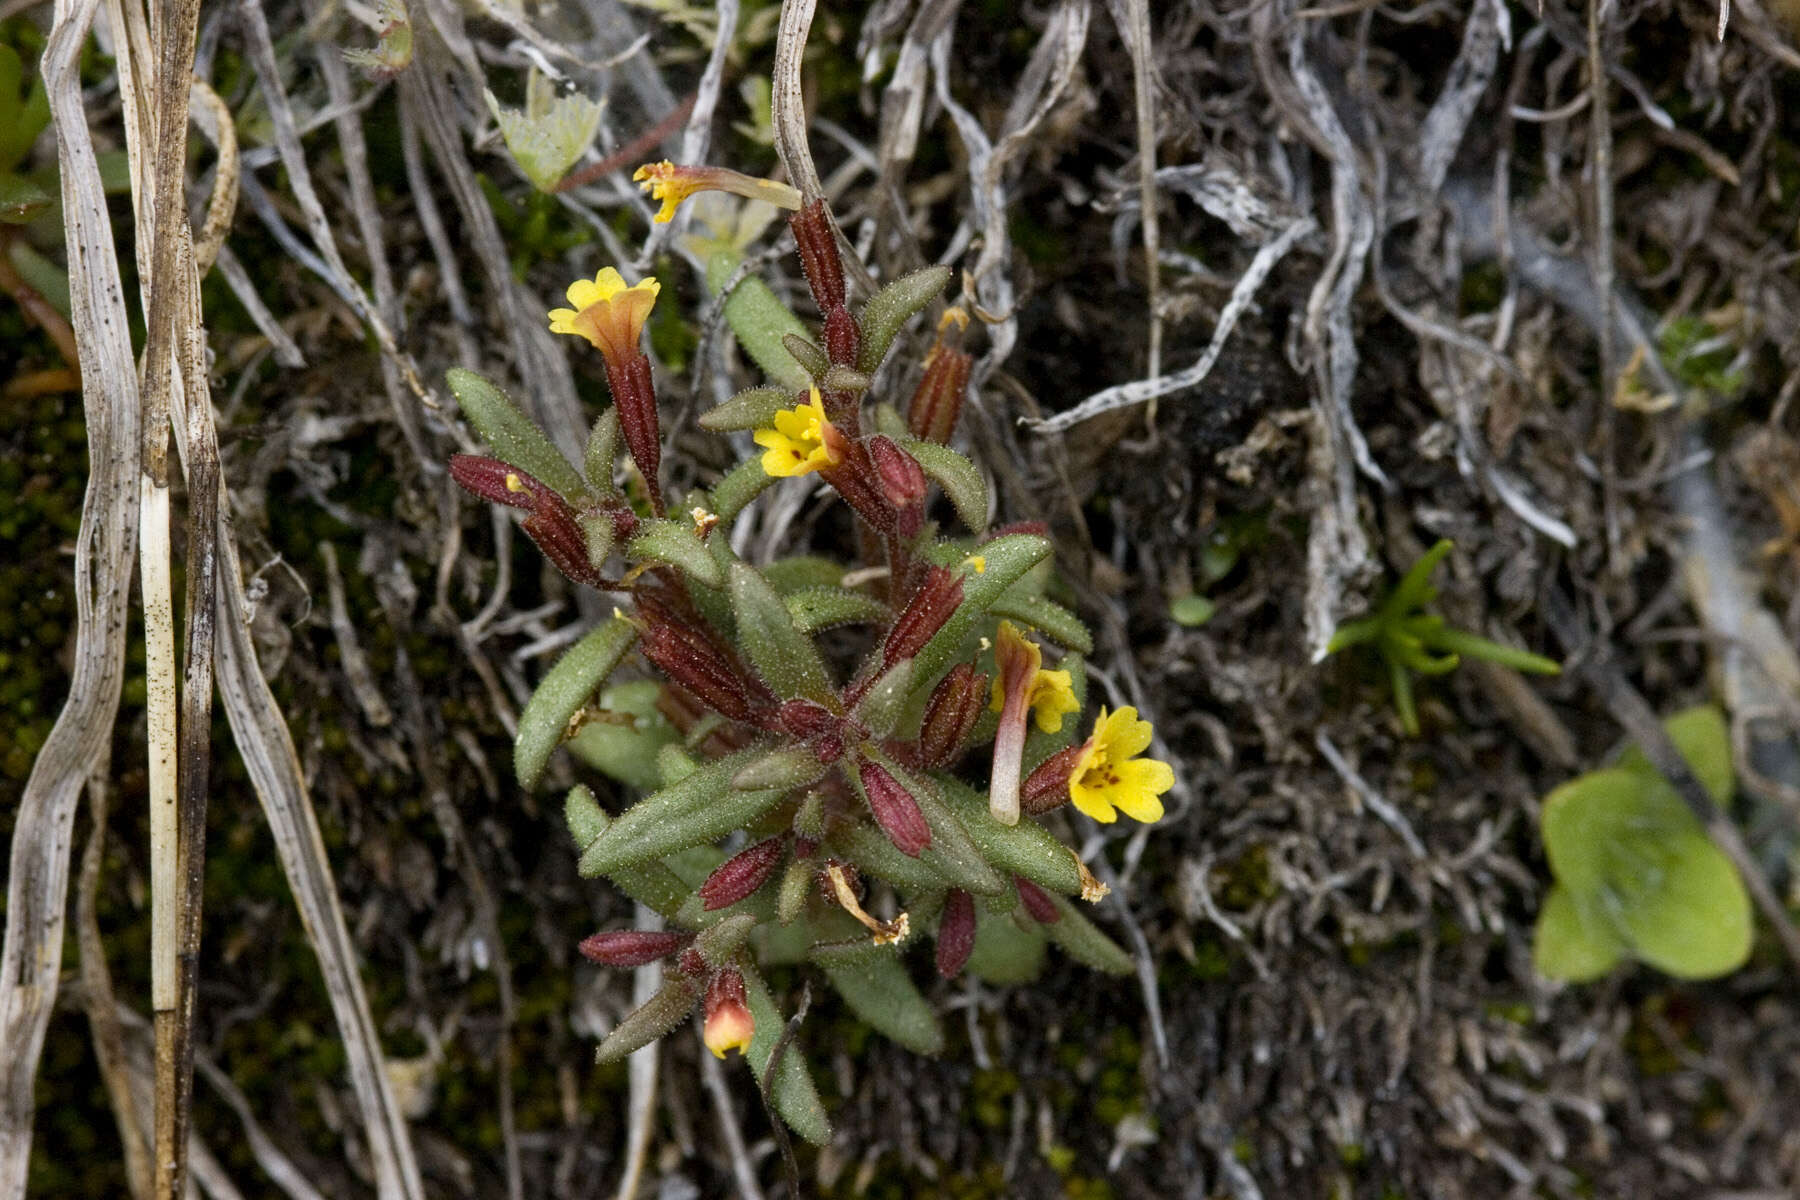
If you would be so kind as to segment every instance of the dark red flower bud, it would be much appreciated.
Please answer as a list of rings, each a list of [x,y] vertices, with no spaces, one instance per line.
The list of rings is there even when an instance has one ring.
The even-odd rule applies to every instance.
[[[1060,920],[1061,914],[1050,895],[1034,883],[1020,876],[1014,876],[1014,883],[1023,907],[1032,918],[1043,924],[1053,924]]]
[[[638,352],[616,363],[612,355],[606,356],[606,371],[626,445],[648,489],[653,512],[660,517],[664,509],[658,476],[660,457],[660,434],[658,410],[649,360],[644,354]]]
[[[555,492],[530,475],[496,458],[461,454],[453,454],[449,461],[449,471],[453,479],[466,490],[491,502],[533,512],[544,497]]]
[[[851,366],[856,362],[860,339],[860,331],[854,318],[847,308],[841,305],[825,311],[823,326],[823,338],[827,354],[833,364]]]
[[[750,896],[765,882],[785,855],[786,837],[777,836],[752,845],[728,859],[712,872],[698,890],[706,912],[730,906]]]
[[[974,903],[970,893],[954,887],[947,894],[937,933],[936,964],[940,976],[946,979],[954,978],[964,967],[974,947],[977,929]]]
[[[909,856],[916,857],[931,844],[932,837],[930,828],[913,795],[880,764],[865,760],[860,764],[859,775],[876,821],[896,847]]]
[[[894,440],[878,434],[869,440],[869,450],[886,498],[897,509],[906,509],[918,505],[925,497],[927,486],[926,477],[917,460]]]
[[[935,768],[949,765],[961,752],[990,697],[988,676],[975,670],[971,664],[961,663],[954,667],[934,689],[923,717],[920,736],[920,759],[926,766]]]
[[[789,216],[789,222],[808,283],[821,313],[829,315],[832,310],[844,308],[846,296],[843,269],[832,224],[824,209],[824,201],[821,197]]]
[[[908,408],[908,421],[911,432],[922,439],[947,445],[954,433],[967,390],[973,360],[971,354],[946,346],[939,346],[934,350]]]
[[[1070,801],[1069,782],[1076,764],[1085,748],[1085,744],[1077,744],[1053,754],[1035,769],[1025,780],[1021,791],[1021,811],[1033,815],[1042,815]]]
[[[640,645],[645,656],[673,680],[709,706],[733,720],[754,722],[775,700],[764,684],[750,674],[734,651],[686,599],[674,591],[643,588],[636,594],[637,606],[645,626]]]
[[[585,957],[599,964],[615,967],[638,967],[658,960],[685,948],[693,939],[692,933],[630,930],[597,933],[579,943],[578,950]]]
[[[939,566],[932,566],[894,623],[885,642],[883,653],[883,670],[902,659],[914,657],[944,625],[963,600],[963,580],[960,574]]]
[[[782,729],[800,739],[807,740],[835,729],[841,720],[817,702],[803,699],[793,699],[782,703],[778,712],[778,719]]]
[[[711,969],[697,948],[691,947],[683,950],[676,961],[676,969],[683,975],[696,979],[705,977]]]

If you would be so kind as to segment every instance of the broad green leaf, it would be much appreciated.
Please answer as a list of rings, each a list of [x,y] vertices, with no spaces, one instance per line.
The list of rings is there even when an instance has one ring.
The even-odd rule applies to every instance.
[[[987,861],[1007,874],[1021,876],[1055,893],[1078,895],[1083,881],[1075,854],[1034,820],[1022,819],[1014,826],[1003,825],[989,815],[987,797],[948,775],[934,776],[951,811],[957,815]]]
[[[684,976],[674,974],[650,1000],[627,1016],[604,1038],[596,1052],[596,1062],[601,1064],[619,1061],[638,1049],[665,1035],[688,1018],[692,1013],[698,993],[694,984]]]
[[[603,688],[597,706],[616,717],[588,723],[568,744],[571,751],[584,762],[612,778],[643,791],[653,791],[662,784],[656,758],[663,747],[680,741],[680,734],[656,707],[663,686],[655,680],[636,680]]]
[[[628,546],[628,554],[634,559],[655,561],[675,567],[695,582],[705,587],[722,588],[726,581],[722,567],[689,520],[670,518],[654,518],[641,521]]]
[[[964,971],[996,985],[1016,985],[1030,982],[1038,977],[1043,967],[1047,939],[1042,925],[1033,922],[1029,928],[1022,928],[1008,912],[981,911],[978,920],[976,941]]]
[[[714,432],[723,432],[772,428],[775,414],[781,410],[796,407],[796,394],[780,388],[766,386],[747,389],[738,393],[700,416],[697,421],[701,427]]]
[[[559,659],[533,693],[520,716],[514,747],[515,774],[522,787],[535,787],[553,750],[561,743],[570,720],[618,664],[637,639],[637,629],[623,618],[612,618],[587,634]]]
[[[831,1140],[832,1131],[797,1038],[788,1043],[778,1063],[774,1065],[775,1075],[770,1091],[777,1111],[792,1129],[808,1142],[822,1146]],[[747,1056],[759,1080],[767,1079],[774,1050],[785,1029],[785,1023],[759,972],[745,964],[741,969],[745,984],[747,1004],[756,1024]]]
[[[602,494],[616,494],[618,490],[614,480],[614,472],[621,435],[621,425],[615,408],[609,407],[596,419],[585,447],[584,466],[587,482],[595,492]]]
[[[1177,624],[1190,628],[1199,627],[1209,622],[1218,609],[1216,603],[1204,595],[1188,592],[1170,603],[1170,616]],[[1329,648],[1332,652],[1342,647],[1335,635]]]
[[[1735,775],[1729,729],[1723,713],[1714,705],[1699,705],[1680,712],[1663,721],[1663,728],[1715,804],[1723,806],[1729,803],[1735,791]],[[1618,766],[1656,776],[1656,771],[1640,748],[1632,746],[1621,755]]]
[[[783,345],[783,338],[789,334],[805,337],[807,327],[783,304],[768,285],[753,274],[739,280],[724,304],[725,319],[742,347],[763,372],[789,393],[805,392],[811,385],[811,378]],[[706,286],[713,295],[719,295],[744,263],[741,250],[716,244],[706,259]]]
[[[497,123],[508,148],[528,180],[540,191],[552,192],[571,167],[592,142],[598,127],[603,107],[578,93],[557,96],[554,83],[534,69],[528,77],[526,107],[521,110],[503,109],[491,92],[483,91],[487,106]]]
[[[1554,883],[1544,899],[1534,934],[1533,959],[1536,970],[1545,978],[1575,983],[1587,982],[1605,975],[1624,957],[1626,950],[1623,940],[1603,921],[1587,922],[1567,887]]]
[[[915,658],[915,687],[927,691],[959,655],[963,642],[973,631],[977,622],[1011,585],[1050,553],[1050,544],[1045,538],[1026,534],[1009,534],[994,539],[979,547],[982,570],[977,571],[971,566],[963,568],[964,601]]]
[[[1040,596],[1026,595],[1015,588],[1007,591],[990,609],[990,613],[1029,627],[1059,645],[1084,655],[1093,653],[1092,635],[1080,618],[1063,606]]]
[[[761,752],[753,749],[702,765],[678,782],[635,803],[583,852],[578,869],[583,876],[609,874],[620,868],[658,859],[746,827],[781,800],[785,793],[778,789],[738,791],[731,788],[730,779]]]
[[[776,482],[776,478],[768,475],[762,469],[760,458],[754,456],[741,462],[716,483],[711,491],[712,509],[723,524],[728,526],[751,502]]]
[[[1654,855],[1644,858],[1659,840],[1697,828],[1697,823],[1664,781],[1627,768],[1612,768],[1585,774],[1553,790],[1545,799],[1540,824],[1547,854],[1555,877],[1578,897],[1593,895],[1604,886],[1616,889],[1644,875],[1643,866],[1654,866]]]
[[[784,599],[795,627],[807,635],[840,625],[856,623],[867,624],[884,622],[891,616],[888,607],[880,601],[864,593],[836,587],[802,588],[786,594]]]
[[[769,563],[761,569],[763,574],[778,593],[785,597],[806,588],[829,588],[839,586],[845,573],[842,565],[828,558],[808,555],[796,555]]]
[[[692,893],[692,886],[661,863],[650,862],[616,870],[607,876],[627,895],[672,920]],[[565,818],[578,850],[584,851],[613,823],[585,786],[578,785],[570,791],[565,804]]]
[[[848,860],[865,873],[891,882],[909,890],[943,889],[948,884],[944,874],[929,862],[929,849],[918,859],[899,851],[880,829],[868,822],[859,820],[845,824],[834,832],[825,844],[831,855]]]
[[[922,310],[944,289],[953,274],[949,267],[933,266],[907,274],[882,287],[860,310],[858,322],[863,337],[858,350],[857,368],[865,374],[873,374],[886,356],[895,338],[905,323]]]
[[[536,478],[574,503],[591,499],[591,493],[578,473],[534,421],[502,391],[474,372],[452,367],[445,378],[465,417],[492,449],[496,457]]]
[[[1098,928],[1066,898],[1052,893],[1051,898],[1060,915],[1059,920],[1044,926],[1044,932],[1074,959],[1094,969],[1118,976],[1130,975],[1135,968],[1134,959]]]
[[[1734,864],[1698,829],[1665,837],[1658,842],[1657,878],[1622,899],[1616,921],[1636,957],[1679,979],[1706,979],[1728,974],[1745,964],[1751,951],[1752,919],[1749,899]]]
[[[835,710],[838,702],[821,656],[810,639],[796,627],[783,600],[763,576],[748,564],[738,563],[731,568],[730,587],[739,640],[761,677],[784,699],[806,697]]]
[[[931,1008],[918,991],[898,957],[897,949],[889,947],[883,954],[873,956],[856,966],[820,965],[832,985],[844,998],[857,1016],[890,1039],[918,1053],[934,1055],[943,1049],[943,1033]]]
[[[933,841],[920,856],[935,869],[945,882],[978,895],[993,895],[1007,890],[1007,882],[995,871],[963,820],[935,781],[905,771],[890,760],[877,758],[914,798],[932,831]]]
[[[986,529],[988,516],[988,494],[985,481],[979,469],[967,458],[946,446],[910,437],[900,439],[904,449],[916,459],[925,475],[940,486],[957,511],[959,518],[967,528],[977,533]]]

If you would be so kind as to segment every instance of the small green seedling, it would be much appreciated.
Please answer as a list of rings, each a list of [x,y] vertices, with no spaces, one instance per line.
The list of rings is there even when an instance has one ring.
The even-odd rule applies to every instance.
[[[1524,672],[1554,675],[1562,670],[1556,661],[1447,626],[1442,617],[1424,610],[1439,594],[1429,580],[1435,568],[1453,548],[1451,540],[1441,540],[1416,561],[1371,616],[1339,627],[1328,646],[1328,655],[1356,645],[1372,644],[1388,666],[1396,706],[1404,729],[1412,737],[1420,733],[1411,674],[1442,675],[1454,670],[1466,655]]]
[[[1584,774],[1549,793],[1542,808],[1541,831],[1555,882],[1545,898],[1534,937],[1534,964],[1549,979],[1580,983],[1603,976],[1625,958],[1635,958],[1679,979],[1705,979],[1724,975],[1742,966],[1750,954],[1752,927],[1749,901],[1740,876],[1672,786],[1635,747],[1613,767]],[[1724,717],[1716,707],[1700,705],[1666,720],[1664,729],[1716,804],[1727,805],[1734,789],[1730,742]]]

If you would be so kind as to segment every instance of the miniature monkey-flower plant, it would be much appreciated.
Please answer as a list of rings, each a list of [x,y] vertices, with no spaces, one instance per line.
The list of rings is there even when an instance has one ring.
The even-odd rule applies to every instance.
[[[568,794],[565,816],[586,876],[603,875],[663,918],[664,930],[603,930],[579,943],[583,957],[621,970],[664,960],[664,987],[602,1040],[598,1057],[612,1061],[668,1033],[697,1011],[706,1048],[745,1056],[784,1120],[808,1140],[825,1141],[830,1127],[798,1044],[776,1055],[786,1020],[762,973],[769,965],[810,963],[879,1032],[921,1053],[940,1050],[944,1034],[906,966],[910,949],[932,939],[936,973],[1027,977],[1048,941],[1095,969],[1128,974],[1131,959],[1072,903],[1106,893],[1064,839],[1088,819],[1157,821],[1174,771],[1142,756],[1152,733],[1134,709],[1101,710],[1086,741],[1077,741],[1092,638],[1077,616],[1044,594],[1051,546],[1038,524],[988,528],[986,484],[976,466],[951,446],[973,361],[960,345],[968,317],[951,308],[924,344],[906,333],[911,320],[937,303],[951,271],[935,266],[891,281],[853,307],[824,200],[722,169],[659,164],[638,171],[668,220],[693,192],[719,190],[784,207],[820,322],[813,334],[765,288],[739,287],[724,308],[734,334],[778,383],[746,389],[700,417],[699,426],[755,450],[710,480],[664,469],[656,380],[641,337],[662,285],[605,268],[570,285],[549,326],[598,350],[613,404],[596,422],[579,466],[496,387],[467,370],[449,374],[460,408],[492,453],[451,459],[453,478],[478,497],[525,512],[521,527],[572,585],[604,592],[613,614],[576,642],[544,677],[519,718],[514,767],[521,786],[535,789],[564,742],[593,773]],[[813,552],[751,563],[734,550],[733,528],[764,490],[795,478],[850,509],[842,562]],[[909,374],[878,369],[893,354],[914,361],[908,402],[887,401],[873,383]],[[695,236],[688,244],[718,287],[736,268],[714,272],[709,255],[741,255],[741,244]],[[646,793],[604,779],[643,781],[649,764],[660,786]],[[652,687],[654,708],[624,699]]]

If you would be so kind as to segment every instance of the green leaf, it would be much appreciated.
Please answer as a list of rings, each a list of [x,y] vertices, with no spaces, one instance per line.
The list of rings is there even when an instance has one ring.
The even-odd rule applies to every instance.
[[[855,821],[835,830],[825,844],[832,855],[849,860],[865,873],[888,881],[910,890],[925,891],[944,888],[949,882],[942,871],[932,865],[929,847],[921,858],[914,858],[902,852],[875,826],[865,821]]]
[[[561,743],[571,718],[584,704],[626,654],[637,638],[637,629],[623,618],[613,618],[588,633],[559,659],[533,693],[520,716],[514,747],[515,774],[521,786],[532,789],[540,778],[552,751]]]
[[[990,610],[992,615],[1007,618],[1031,628],[1061,646],[1084,655],[1093,653],[1092,635],[1080,618],[1063,606],[1040,596],[1027,595],[1016,588],[1007,590]]]
[[[662,863],[651,862],[615,870],[608,876],[626,895],[672,920],[690,897],[694,886],[681,878]],[[586,786],[578,785],[570,791],[565,804],[565,819],[578,849],[584,851],[598,839],[612,823],[612,819],[600,806]]]
[[[0,173],[0,223],[19,225],[27,224],[50,208],[53,203],[53,197],[28,179],[17,175]]]
[[[692,1013],[697,995],[696,986],[684,976],[673,975],[656,995],[621,1021],[601,1043],[596,1052],[596,1062],[602,1064],[619,1061],[638,1049],[656,1040],[680,1025]]]
[[[1132,957],[1091,922],[1066,898],[1052,894],[1051,898],[1060,913],[1060,919],[1045,926],[1044,932],[1073,958],[1091,968],[1117,976],[1129,975],[1136,969]]]
[[[858,1017],[890,1039],[920,1054],[935,1055],[943,1049],[943,1033],[930,1006],[920,995],[893,948],[884,948],[886,952],[869,958],[856,966],[821,964],[821,968]]]
[[[1022,927],[1005,911],[985,910],[979,913],[975,944],[965,967],[967,972],[996,985],[1016,985],[1031,982],[1041,974],[1047,941],[1043,926],[1033,921],[1028,928]]]
[[[783,335],[782,342],[784,347],[808,374],[809,378],[816,382],[820,380],[830,368],[830,361],[825,351],[805,336],[792,333]]]
[[[578,93],[556,96],[554,83],[533,69],[528,78],[526,107],[522,110],[503,109],[491,92],[483,91],[487,106],[497,123],[508,148],[528,180],[540,191],[551,193],[595,138],[603,107]]]
[[[1621,897],[1616,920],[1635,956],[1679,979],[1708,979],[1730,973],[1748,961],[1752,942],[1752,919],[1749,898],[1736,868],[1702,831],[1694,830],[1660,838],[1656,846],[1659,858],[1655,876],[1640,879],[1638,889]]]
[[[842,565],[828,558],[808,555],[796,555],[769,563],[761,569],[763,574],[778,593],[785,597],[806,588],[833,588],[839,586],[845,573]]]
[[[777,919],[782,926],[791,925],[805,909],[806,903],[814,888],[816,865],[810,860],[795,858],[789,861],[785,868],[778,888]]]
[[[833,627],[853,623],[869,624],[885,622],[891,615],[886,605],[865,593],[836,587],[802,588],[788,593],[784,597],[791,618],[796,628],[808,635]]]
[[[1543,902],[1534,934],[1533,959],[1536,970],[1545,978],[1574,983],[1587,982],[1605,975],[1624,957],[1626,948],[1622,940],[1603,922],[1590,923],[1583,920],[1581,912],[1568,889],[1560,885],[1552,885]]]
[[[1663,721],[1663,728],[1715,804],[1722,806],[1729,804],[1735,790],[1735,775],[1729,729],[1725,716],[1717,706],[1699,705],[1680,712]],[[1632,746],[1621,755],[1618,766],[1661,778],[1639,747]]]
[[[723,524],[729,526],[745,507],[776,482],[776,478],[768,475],[762,469],[760,458],[752,457],[740,463],[718,481],[712,490],[712,509]]]
[[[949,267],[933,266],[907,274],[882,287],[859,311],[858,322],[862,336],[858,351],[857,369],[871,376],[884,360],[895,338],[905,323],[922,310],[945,288],[953,275]]]
[[[770,1090],[775,1109],[794,1132],[815,1145],[826,1145],[832,1137],[831,1127],[799,1046],[791,1041],[774,1067],[775,1075]],[[756,1023],[747,1057],[759,1080],[767,1080],[774,1049],[785,1030],[785,1022],[760,974],[752,966],[742,965],[740,969],[745,983],[747,1004]]]
[[[1561,674],[1561,664],[1547,657],[1490,640],[1462,630],[1446,627],[1435,632],[1426,642],[1434,648],[1449,652],[1453,655],[1484,660],[1525,673],[1547,675]]]
[[[971,833],[935,782],[905,771],[890,760],[871,753],[870,757],[882,763],[914,798],[932,831],[933,841],[920,856],[942,876],[943,881],[979,895],[993,895],[1007,890],[1007,883],[989,864]]]
[[[49,124],[50,114],[45,86],[41,76],[34,79],[29,91],[22,94],[24,63],[11,45],[0,44],[0,173],[10,172],[21,163],[39,136]]]
[[[795,394],[781,388],[764,386],[744,390],[700,416],[698,422],[702,428],[715,432],[724,432],[773,428],[775,413],[794,407],[796,403]]]
[[[739,562],[730,569],[730,589],[737,620],[739,641],[763,679],[783,699],[806,697],[837,711],[838,701],[823,662],[814,644],[796,627],[783,600],[763,576],[749,565]]]
[[[580,476],[542,430],[505,393],[474,372],[452,367],[445,378],[465,417],[492,449],[496,457],[536,478],[574,503],[593,498]]]
[[[935,776],[946,802],[962,823],[986,860],[1008,875],[1019,875],[1055,893],[1078,896],[1082,887],[1082,877],[1075,854],[1034,820],[1022,819],[1014,826],[1003,825],[989,815],[987,797],[948,775]]]
[[[821,762],[815,752],[803,746],[782,746],[768,751],[754,759],[732,778],[731,785],[736,790],[757,790],[772,788],[790,790],[810,784],[821,778],[829,768]]]
[[[702,765],[676,783],[642,799],[619,817],[582,855],[578,869],[583,876],[609,874],[622,867],[660,859],[674,852],[715,840],[756,820],[783,798],[783,790],[739,791],[730,787],[730,779],[761,753],[755,748]]]
[[[663,686],[655,680],[635,680],[603,688],[598,699],[598,708],[631,720],[603,720],[587,723],[568,745],[571,752],[590,766],[616,780],[643,791],[652,791],[662,784],[656,758],[662,747],[679,742],[681,735],[656,707]]]
[[[913,659],[901,659],[869,687],[855,707],[854,716],[875,738],[885,738],[892,735],[903,713],[913,677]]]
[[[812,384],[810,376],[782,344],[786,335],[806,336],[806,326],[785,306],[765,282],[753,275],[740,280],[724,304],[724,318],[743,348],[763,372],[789,393],[805,392]],[[713,295],[719,295],[741,266],[744,258],[737,248],[716,246],[706,260],[706,286]]]
[[[1621,767],[1591,772],[1558,787],[1545,798],[1540,819],[1543,840],[1554,876],[1578,897],[1593,895],[1604,887],[1615,888],[1640,874],[1637,856],[1662,838],[1694,829],[1698,824],[1666,782],[1657,777]]]
[[[599,494],[617,494],[618,489],[614,481],[614,470],[621,437],[621,425],[615,408],[609,407],[596,419],[585,447],[584,466],[587,483]]]
[[[1050,543],[1042,537],[1024,534],[1007,534],[985,543],[979,549],[985,568],[979,572],[964,568],[964,601],[915,658],[915,687],[926,692],[960,655],[963,642],[973,631],[977,622],[1011,585],[1050,553]]]
[[[674,566],[699,585],[722,589],[726,581],[724,570],[706,543],[701,540],[693,524],[689,520],[670,518],[653,518],[640,521],[635,534],[628,545],[628,556],[638,560],[649,560]]]
[[[985,481],[979,469],[967,458],[946,446],[910,437],[900,439],[904,449],[916,459],[925,475],[940,486],[957,511],[959,518],[967,528],[978,533],[986,529],[988,514],[988,495]]]
[[[758,925],[757,917],[748,912],[735,912],[721,919],[699,933],[693,947],[708,966],[716,970],[728,965]]]

